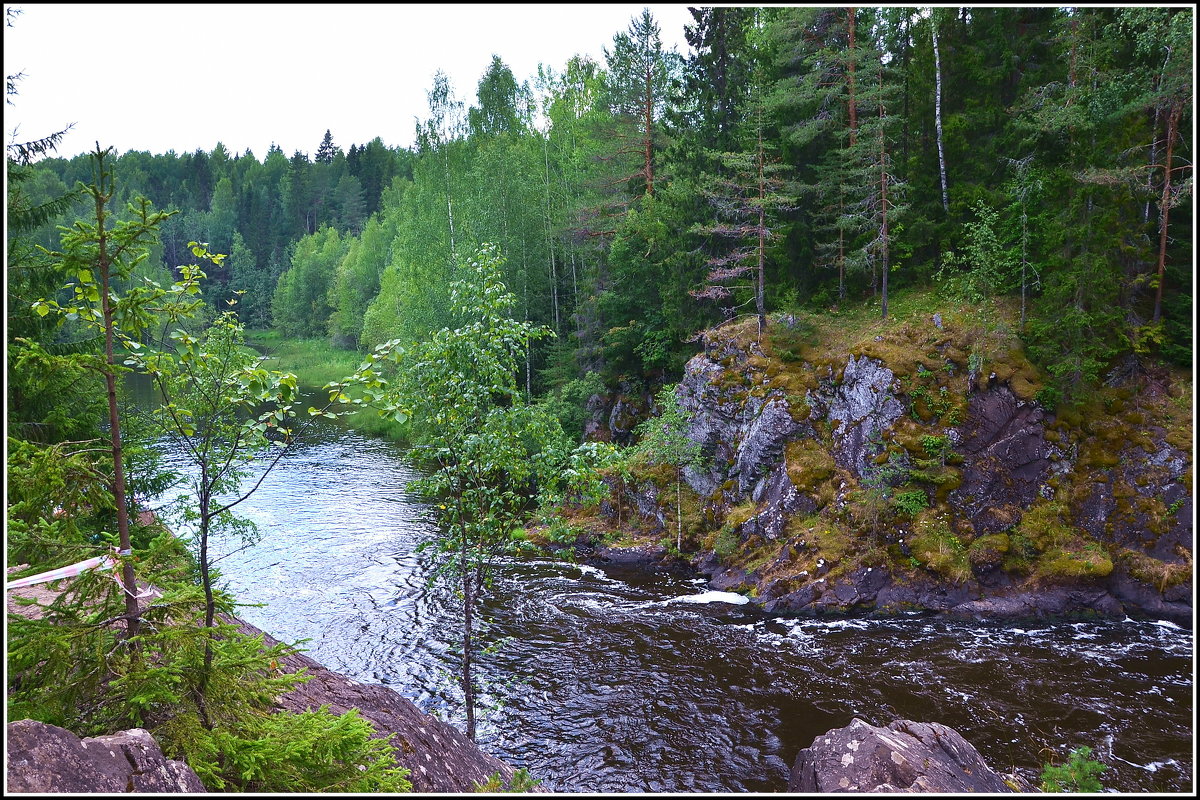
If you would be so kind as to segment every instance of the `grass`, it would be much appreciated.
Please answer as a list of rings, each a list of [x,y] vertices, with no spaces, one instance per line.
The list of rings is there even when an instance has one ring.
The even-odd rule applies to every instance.
[[[266,368],[294,372],[304,387],[319,388],[331,382],[340,380],[354,372],[363,360],[363,355],[357,351],[347,350],[335,347],[325,339],[293,339],[285,338],[275,331],[246,331],[246,342],[267,357]]]
[[[252,330],[246,332],[246,342],[266,357],[265,368],[295,373],[302,388],[319,389],[332,382],[339,381],[353,373],[364,360],[360,352],[335,347],[327,339],[295,339],[285,338],[275,331]],[[404,442],[407,432],[404,427],[383,419],[372,409],[361,409],[343,418],[347,426],[369,435]]]

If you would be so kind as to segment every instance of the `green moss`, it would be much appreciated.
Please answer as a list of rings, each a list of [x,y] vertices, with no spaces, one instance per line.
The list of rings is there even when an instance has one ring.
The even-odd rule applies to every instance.
[[[1135,578],[1156,587],[1161,594],[1171,587],[1190,583],[1193,576],[1193,564],[1190,553],[1183,551],[1184,561],[1176,563],[1165,562],[1140,551],[1125,549],[1118,554],[1118,560],[1125,565],[1131,575]]]
[[[967,546],[952,532],[942,516],[935,512],[922,515],[914,525],[914,532],[909,541],[909,546],[914,558],[943,577],[956,582],[964,582],[971,576],[971,568]]]
[[[1038,552],[1044,552],[1056,546],[1060,546],[1076,537],[1078,533],[1066,522],[1067,508],[1061,503],[1041,500],[1025,510],[1015,531],[1029,541]]]
[[[1113,571],[1113,561],[1098,543],[1088,542],[1076,547],[1055,547],[1043,554],[1038,560],[1035,572],[1037,577],[1056,578],[1106,577]]]
[[[834,474],[836,467],[833,457],[821,444],[811,439],[806,438],[789,441],[785,448],[785,462],[789,478],[798,491],[812,493],[820,483],[826,481]]]
[[[1012,547],[1009,535],[1005,533],[997,533],[979,537],[972,542],[968,549],[968,560],[973,569],[998,567],[1004,564]]]

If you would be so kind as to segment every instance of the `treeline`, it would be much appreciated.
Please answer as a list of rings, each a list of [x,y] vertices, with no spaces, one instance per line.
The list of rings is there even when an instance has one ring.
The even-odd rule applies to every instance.
[[[651,13],[636,16],[605,50],[602,64],[580,56],[522,82],[495,56],[468,101],[439,73],[412,150],[372,142],[343,151],[328,132],[312,156],[272,148],[261,162],[253,153],[122,154],[114,165],[123,196],[145,195],[159,208],[180,210],[163,225],[160,260],[168,268],[186,261],[186,242],[201,241],[230,257],[210,273],[205,296],[215,308],[235,299],[243,322],[300,337],[328,336],[341,346],[367,349],[388,340],[421,341],[452,318],[448,288],[464,259],[487,241],[499,246],[517,317],[556,331],[526,352],[521,384],[529,394],[578,391],[580,381],[650,385],[676,374],[694,349],[694,333],[731,315],[783,309],[818,312],[838,303],[876,301],[886,316],[888,293],[904,287],[930,287],[970,301],[1003,296],[1019,299],[1025,343],[1065,397],[1077,396],[1112,373],[1157,360],[1191,363],[1192,10],[1188,8],[695,8],[686,33],[691,55],[667,51]],[[88,176],[87,157],[42,159],[22,186],[33,204],[52,199]],[[10,289],[10,309],[29,303]],[[48,225],[34,236],[55,244]]]

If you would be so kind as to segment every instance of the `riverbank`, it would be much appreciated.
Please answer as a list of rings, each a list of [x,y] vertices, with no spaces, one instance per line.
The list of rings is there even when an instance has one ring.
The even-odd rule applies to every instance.
[[[334,347],[327,339],[287,339],[274,330],[246,330],[246,343],[266,357],[265,368],[294,373],[302,387],[317,390],[332,382],[339,381],[353,373],[364,360],[361,352]],[[400,425],[381,419],[374,410],[362,409],[344,417],[345,424],[366,434],[399,442],[404,442],[404,430]]]
[[[591,544],[676,549],[719,590],[742,592],[771,613],[820,615],[883,612],[952,612],[974,619],[1090,615],[1119,620],[1127,615],[1190,625],[1193,615],[1192,383],[1188,375],[1148,369],[1140,378],[1067,403],[1025,355],[1010,308],[919,308],[905,318],[856,327],[775,315],[761,338],[751,320],[705,332],[704,352],[691,359],[675,392],[701,456],[683,467],[681,488],[670,464],[644,463],[608,476],[611,496],[590,509],[563,509],[563,525]],[[621,417],[643,397],[596,398],[591,428],[615,440],[628,426]]]
[[[391,738],[397,765],[408,769],[413,792],[458,793],[473,792],[497,773],[506,785],[516,772],[510,765],[486,753],[454,727],[423,712],[411,701],[388,687],[359,682],[330,669],[303,653],[294,652],[277,660],[278,669],[283,673],[305,672],[311,679],[275,699],[276,711],[299,713],[325,707],[337,716],[354,709],[375,728],[374,738]],[[7,612],[38,620],[51,611],[49,606],[69,587],[69,579],[54,586],[40,585],[6,591]],[[264,647],[269,648],[281,643],[275,637],[240,619],[221,615],[225,621],[236,625],[246,636],[262,635]],[[37,772],[37,767],[26,765],[24,773]],[[151,597],[158,597],[153,587],[144,587],[152,592]]]

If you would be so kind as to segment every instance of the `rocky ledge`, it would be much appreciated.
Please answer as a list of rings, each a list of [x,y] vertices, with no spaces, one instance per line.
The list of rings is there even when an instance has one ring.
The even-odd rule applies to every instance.
[[[282,672],[307,671],[311,679],[276,699],[278,709],[296,712],[317,709],[324,705],[337,715],[354,708],[374,726],[377,738],[391,735],[398,765],[409,769],[414,793],[469,793],[497,772],[507,784],[516,770],[510,765],[486,753],[457,729],[420,711],[414,703],[386,686],[361,683],[328,669],[303,653],[293,653],[279,661]],[[165,759],[153,736],[140,728],[93,739],[81,739],[67,730],[29,720],[8,723],[8,791],[31,792],[177,792],[205,791],[199,780],[185,764]],[[45,605],[52,601],[55,594],[41,585],[8,591],[8,612],[33,616],[41,614],[41,605],[17,605],[17,597],[32,598]],[[275,638],[239,619],[229,619],[249,635],[261,634],[267,646],[279,643]]]
[[[8,792],[33,793],[199,793],[207,791],[197,775],[184,763],[166,758],[154,738],[144,729],[134,729],[110,735],[83,739],[60,727],[27,719],[8,723],[6,739],[6,788]]]

